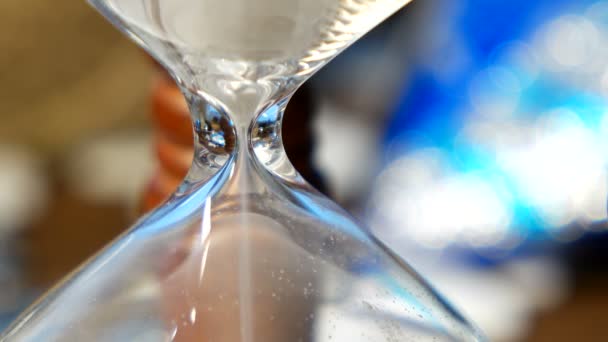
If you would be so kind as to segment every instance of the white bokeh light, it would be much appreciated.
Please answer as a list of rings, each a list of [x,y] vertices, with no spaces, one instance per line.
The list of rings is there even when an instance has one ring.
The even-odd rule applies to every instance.
[[[476,247],[485,247],[497,245],[505,236],[511,222],[511,209],[509,203],[497,193],[492,184],[480,177],[473,175],[459,175],[450,171],[437,150],[429,149],[406,156],[390,165],[378,178],[374,199],[376,215],[380,215],[388,224],[386,229],[399,230],[397,234],[408,238],[428,248],[443,248],[452,243],[469,244]]]
[[[594,23],[582,16],[569,15],[558,18],[547,25],[541,33],[541,39],[547,54],[555,63],[557,67],[565,68],[578,67],[588,63],[597,53],[597,49],[601,46],[600,41],[600,33]]]
[[[539,212],[548,227],[558,229],[578,219],[587,218],[594,220],[605,216],[606,190],[606,180],[605,153],[596,134],[583,126],[575,114],[566,110],[559,110],[537,121],[538,132],[536,139],[527,147],[516,149],[501,156],[500,165],[514,178],[518,190]]]

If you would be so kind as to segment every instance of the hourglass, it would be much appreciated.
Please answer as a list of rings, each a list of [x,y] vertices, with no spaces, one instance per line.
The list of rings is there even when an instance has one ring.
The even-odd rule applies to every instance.
[[[92,0],[93,5],[168,69],[186,97],[192,115],[195,144],[193,166],[175,193],[167,201],[73,273],[26,312],[2,335],[1,341],[258,341],[262,342],[333,341],[479,341],[482,336],[404,263],[358,224],[347,213],[307,184],[292,167],[281,145],[281,118],[290,96],[312,74],[367,31],[406,4],[409,0]]]

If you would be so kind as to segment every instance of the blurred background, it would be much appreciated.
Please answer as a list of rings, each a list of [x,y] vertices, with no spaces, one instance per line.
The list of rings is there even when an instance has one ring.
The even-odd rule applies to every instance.
[[[495,341],[605,341],[608,337],[608,224],[608,0],[417,0],[388,20],[321,71],[296,96],[287,111],[284,134],[288,153],[297,169],[367,224],[370,229],[416,268]],[[29,303],[169,194],[189,165],[191,137],[185,105],[171,81],[148,57],[82,1],[3,0],[0,9],[0,147],[0,329]]]

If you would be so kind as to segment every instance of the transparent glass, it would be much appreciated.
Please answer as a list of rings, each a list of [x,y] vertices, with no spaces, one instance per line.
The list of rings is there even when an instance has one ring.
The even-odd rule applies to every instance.
[[[195,157],[188,175],[172,197],[68,277],[19,318],[2,336],[1,341],[407,341],[477,341],[482,335],[439,296],[414,271],[356,223],[346,212],[315,190],[300,177],[286,157],[281,140],[281,119],[290,96],[309,76],[363,34],[405,4],[409,0],[93,0],[92,4],[169,69],[189,103],[195,135]]]

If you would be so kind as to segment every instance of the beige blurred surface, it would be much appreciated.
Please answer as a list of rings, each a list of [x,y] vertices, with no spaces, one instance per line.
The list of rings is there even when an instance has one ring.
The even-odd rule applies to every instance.
[[[72,189],[68,173],[70,161],[74,161],[91,142],[107,140],[118,132],[131,133],[146,131],[149,93],[153,69],[145,54],[83,0],[54,1],[42,0],[1,0],[0,5],[0,123],[0,147],[26,149],[39,163],[40,182],[47,184],[48,202],[40,215],[28,215],[25,227],[15,227],[23,230],[21,245],[26,277],[33,284],[44,289],[72,269],[128,226],[130,218],[123,202],[102,202],[84,199],[81,189]],[[79,176],[90,182],[99,182],[99,177],[89,172]],[[142,168],[131,157],[124,167],[132,167],[136,171]],[[17,188],[12,197],[23,195]],[[108,169],[99,168],[98,172],[107,173]],[[105,164],[110,168],[117,169],[110,163]],[[128,178],[123,172],[121,179]]]
[[[56,1],[40,0],[2,0],[0,4],[0,45],[3,51],[0,55],[0,143],[7,142],[25,144],[46,154],[55,155],[67,147],[80,141],[89,135],[140,123],[145,120],[147,94],[151,69],[142,52],[124,37],[83,0]]]

